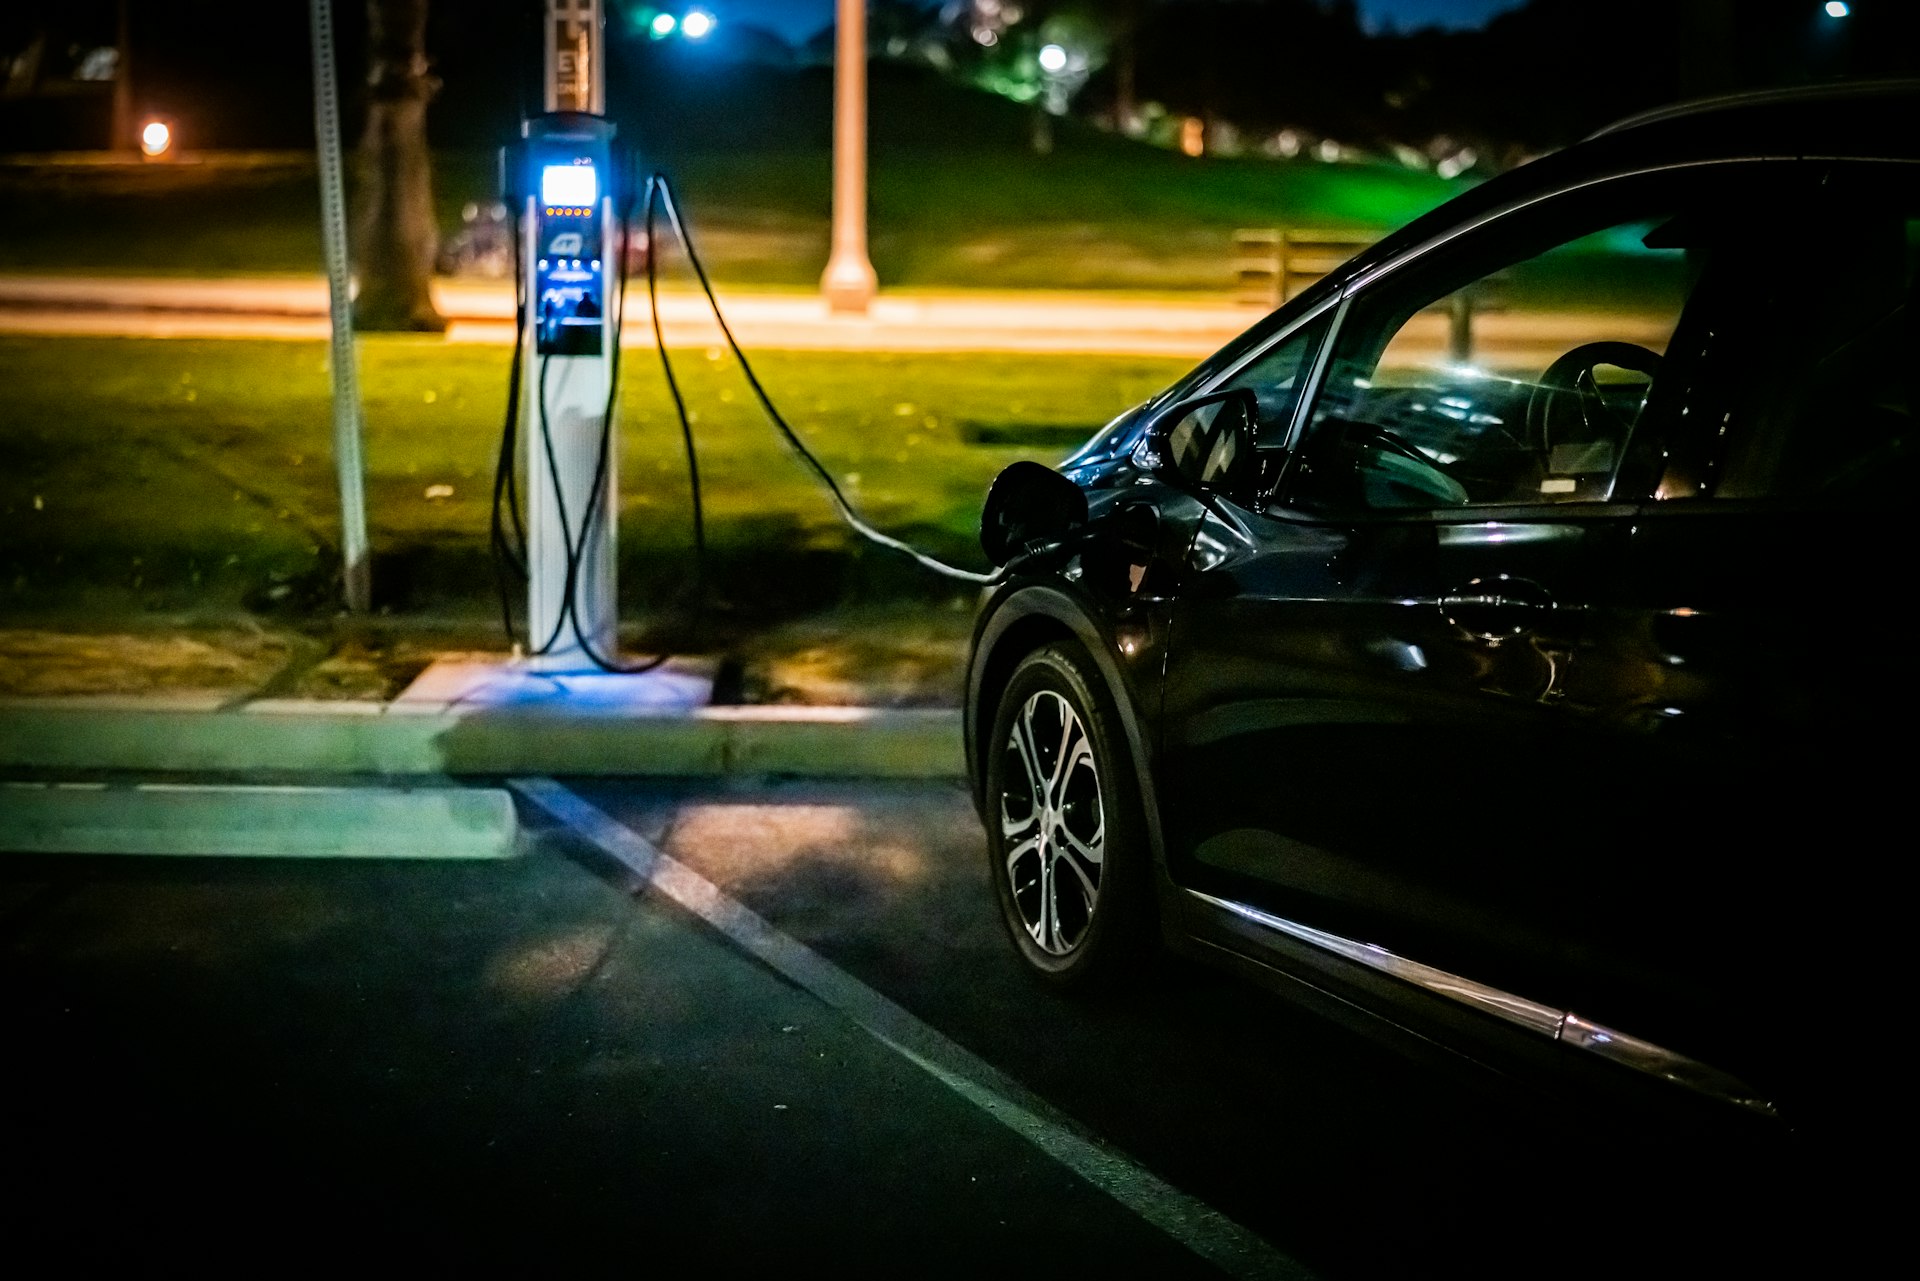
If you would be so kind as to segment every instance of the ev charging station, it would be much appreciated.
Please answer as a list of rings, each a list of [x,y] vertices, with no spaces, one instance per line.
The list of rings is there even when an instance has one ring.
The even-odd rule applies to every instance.
[[[522,145],[505,167],[508,187],[520,206],[520,422],[525,425],[527,494],[528,667],[541,672],[585,672],[614,660],[616,648],[617,433],[613,423],[619,297],[616,255],[622,251],[612,144],[615,128],[605,117],[602,0],[548,0],[545,40],[545,114],[524,124]]]
[[[668,656],[623,666],[617,652],[616,556],[618,435],[613,421],[620,373],[621,314],[625,301],[626,221],[640,191],[635,165],[621,164],[605,109],[602,0],[546,0],[544,115],[524,122],[522,141],[502,154],[503,192],[518,214],[515,357],[494,486],[493,533],[496,564],[526,572],[527,644],[508,666],[457,661],[436,664],[400,697],[402,701],[456,701],[470,706],[556,697],[602,701],[610,708],[699,706],[710,695],[710,679],[658,669]],[[988,586],[1003,577],[951,567],[868,524],[774,405],[734,337],[679,213],[669,179],[656,173],[645,186],[649,235],[656,198],[732,352],[769,423],[816,479],[853,533],[957,581]],[[659,327],[652,247],[648,245],[648,295],[663,377],[679,418],[687,458],[696,558],[704,557],[698,468],[693,434]],[[510,637],[515,633],[506,568],[502,568],[502,620]],[[525,526],[522,530],[516,476],[526,476]],[[598,677],[617,675],[618,694]],[[520,436],[525,438],[524,458],[514,457]]]

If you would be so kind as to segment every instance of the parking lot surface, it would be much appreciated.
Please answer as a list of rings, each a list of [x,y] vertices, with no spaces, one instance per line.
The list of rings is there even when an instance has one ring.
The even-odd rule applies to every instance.
[[[688,1262],[713,1269],[970,1276],[1106,1268],[1155,1277],[1214,1273],[1205,1255],[992,1114],[995,1105],[896,1049],[528,805],[522,857],[494,863],[8,858],[0,862],[0,991],[8,1010],[9,1234],[82,1258],[223,1260],[281,1258]],[[1097,1143],[1274,1247],[1237,1270],[1333,1276],[1500,1275],[1608,1271],[1631,1259],[1661,1274],[1756,1263],[1789,1268],[1829,1222],[1807,1193],[1816,1173],[1793,1145],[1707,1146],[1695,1136],[1649,1134],[1472,1072],[1443,1072],[1297,1009],[1238,979],[1173,962],[1152,969],[1137,990],[1079,1003],[1039,989],[1020,972],[991,912],[978,822],[955,784],[579,784],[571,789],[800,945],[1016,1082]]]

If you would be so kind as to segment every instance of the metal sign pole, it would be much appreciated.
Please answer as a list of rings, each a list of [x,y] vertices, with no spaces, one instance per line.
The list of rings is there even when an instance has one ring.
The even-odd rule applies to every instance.
[[[365,500],[361,409],[351,311],[350,271],[331,0],[310,0],[314,69],[315,111],[323,243],[329,284],[334,451],[340,491],[344,595],[350,612],[365,613],[371,605],[370,559]]]

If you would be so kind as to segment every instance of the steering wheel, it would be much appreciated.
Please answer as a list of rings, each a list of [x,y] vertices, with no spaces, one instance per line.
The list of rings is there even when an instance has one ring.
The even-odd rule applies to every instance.
[[[1596,341],[1578,345],[1553,361],[1539,378],[1529,396],[1526,409],[1527,435],[1539,450],[1543,460],[1549,456],[1556,436],[1582,443],[1622,437],[1631,425],[1605,405],[1593,372],[1604,364],[1655,377],[1662,357],[1645,347],[1622,341]],[[1577,413],[1580,432],[1575,435],[1568,418]],[[1596,415],[1603,415],[1606,421],[1596,421]]]

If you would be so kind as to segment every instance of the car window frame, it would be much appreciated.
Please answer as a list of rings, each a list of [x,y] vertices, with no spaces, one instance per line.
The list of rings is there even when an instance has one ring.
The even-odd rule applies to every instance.
[[[1631,206],[1635,187],[1654,187],[1664,177],[1683,175],[1693,166],[1670,166],[1581,185],[1481,222],[1445,243],[1465,242],[1466,251],[1482,250],[1485,261],[1498,263],[1472,276],[1462,288],[1577,240],[1593,231],[1554,241],[1533,254],[1510,259],[1501,245],[1517,240],[1523,244],[1543,222],[1560,221],[1583,227],[1596,220],[1581,216],[1583,207],[1602,214],[1612,204]],[[1506,519],[1507,515],[1551,510],[1568,515],[1633,508],[1643,496],[1636,484],[1632,492],[1618,492],[1635,452],[1644,447],[1648,431],[1662,437],[1672,426],[1663,421],[1663,405],[1656,399],[1648,403],[1625,436],[1604,498],[1573,502],[1485,503],[1429,508],[1358,508],[1324,513],[1335,522],[1355,522],[1379,517],[1455,523]],[[1326,378],[1354,305],[1381,299],[1380,290],[1391,291],[1422,254],[1418,252],[1352,282],[1343,299],[1340,331],[1330,336],[1321,375],[1297,418],[1293,452],[1275,490],[1275,501],[1290,510],[1304,510],[1295,495],[1300,476],[1299,449],[1322,397],[1327,393]],[[1697,304],[1698,290],[1691,287],[1674,318],[1674,326],[1665,349],[1673,356],[1673,341],[1688,330],[1686,320]],[[1594,232],[1616,224],[1600,221]]]
[[[1197,384],[1181,386],[1185,395],[1203,395],[1222,388],[1238,373],[1332,308],[1335,314],[1322,337],[1283,446],[1289,457],[1271,493],[1261,495],[1263,514],[1303,525],[1351,525],[1387,522],[1446,524],[1608,518],[1632,513],[1651,498],[1655,477],[1644,485],[1645,493],[1611,493],[1605,501],[1527,505],[1483,505],[1463,508],[1356,510],[1334,513],[1307,511],[1287,500],[1299,447],[1354,301],[1463,238],[1494,234],[1512,220],[1544,216],[1544,207],[1582,198],[1598,201],[1619,184],[1718,170],[1760,174],[1777,165],[1785,178],[1818,162],[1801,156],[1754,154],[1710,157],[1603,171],[1574,182],[1558,184],[1459,223],[1350,278],[1336,295],[1321,300]],[[1638,426],[1622,452],[1625,458],[1639,433]]]

